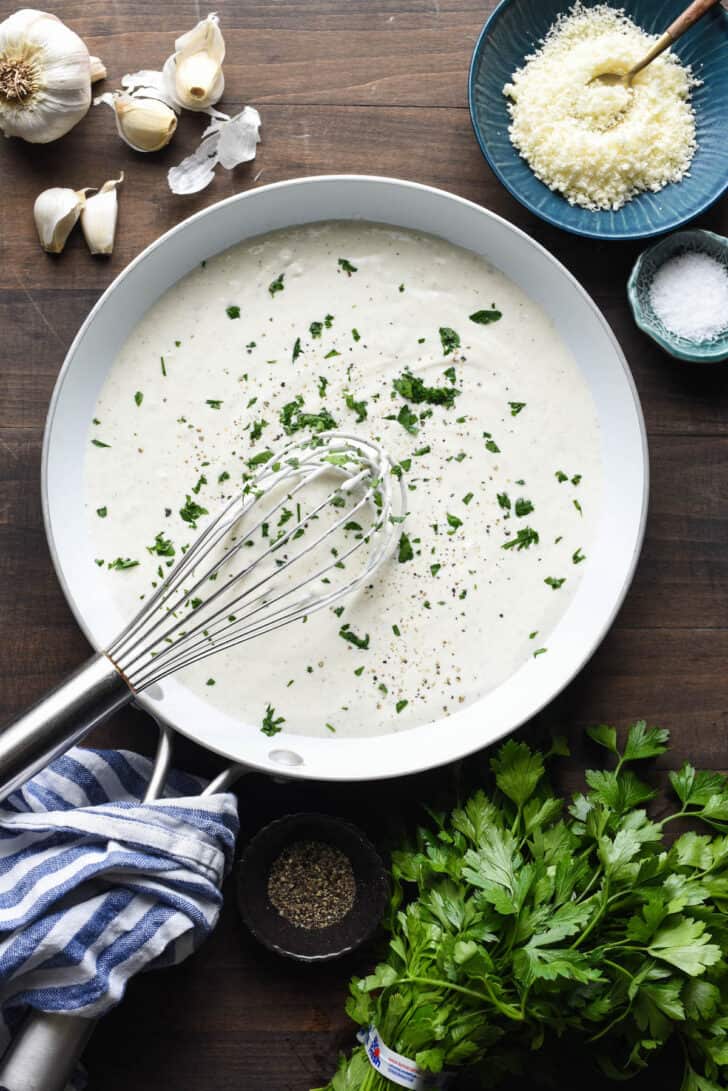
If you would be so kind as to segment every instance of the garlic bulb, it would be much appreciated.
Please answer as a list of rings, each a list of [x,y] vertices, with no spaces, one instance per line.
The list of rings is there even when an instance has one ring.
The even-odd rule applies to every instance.
[[[122,91],[114,94],[107,93],[94,100],[94,105],[101,103],[109,105],[115,111],[117,129],[122,139],[135,150],[141,152],[154,152],[166,146],[172,138],[177,127],[177,116],[171,107],[158,99],[140,94],[129,94]]]
[[[91,62],[87,48],[79,36],[53,15],[30,9],[22,9],[0,23],[0,128],[6,137],[16,136],[33,143],[47,143],[64,135],[87,113],[91,100]],[[102,63],[94,58],[94,71],[97,76]]]
[[[111,254],[113,250],[118,212],[117,188],[125,179],[122,171],[118,179],[106,181],[99,191],[86,201],[81,213],[81,227],[91,254]]]
[[[224,88],[222,65],[225,54],[225,45],[217,14],[210,14],[193,28],[175,41],[175,52],[166,61],[163,70],[165,84],[180,106],[190,110],[204,110],[216,104],[222,96]]]
[[[35,201],[33,213],[41,245],[49,253],[60,253],[84,206],[86,190],[74,191],[68,188],[55,187],[43,191]]]

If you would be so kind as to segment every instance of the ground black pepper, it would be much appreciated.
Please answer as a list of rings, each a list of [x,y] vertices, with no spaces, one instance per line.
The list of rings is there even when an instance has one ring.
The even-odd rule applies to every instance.
[[[325,928],[340,922],[353,906],[356,890],[356,885],[350,860],[341,850],[323,842],[311,841],[299,841],[284,850],[273,863],[269,874],[267,890],[271,902],[281,915],[292,924],[305,929]]]

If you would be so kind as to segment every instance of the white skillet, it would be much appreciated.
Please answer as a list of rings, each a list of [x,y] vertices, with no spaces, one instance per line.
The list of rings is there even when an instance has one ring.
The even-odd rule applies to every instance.
[[[42,476],[43,508],[49,545],[59,579],[80,626],[96,649],[104,648],[124,622],[101,574],[89,561],[91,548],[85,527],[82,474],[89,425],[99,393],[119,349],[148,307],[191,269],[237,242],[274,229],[329,219],[362,219],[430,233],[481,254],[543,307],[574,354],[596,404],[601,431],[604,490],[598,530],[578,591],[548,642],[549,655],[530,660],[496,690],[448,718],[397,734],[373,738],[335,739],[280,735],[274,740],[208,704],[171,678],[139,698],[139,704],[174,729],[232,760],[272,774],[334,780],[356,780],[402,775],[445,763],[494,742],[536,714],[577,674],[606,634],[630,584],[643,538],[648,490],[648,463],[644,424],[633,380],[619,345],[591,297],[555,258],[519,229],[477,205],[430,187],[391,179],[362,176],[325,176],[275,184],[230,198],[187,219],[147,248],[109,287],[90,314],[70,348],[52,397],[45,434]]]

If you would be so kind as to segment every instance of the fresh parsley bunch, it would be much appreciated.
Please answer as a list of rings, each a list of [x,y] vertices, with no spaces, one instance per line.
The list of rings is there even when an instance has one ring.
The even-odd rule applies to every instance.
[[[640,722],[633,725],[621,751],[614,728],[603,726],[589,731],[592,738],[616,756],[616,768],[587,771],[588,790],[567,804],[550,789],[545,776],[546,756],[510,739],[491,761],[496,786],[491,796],[480,790],[448,815],[432,813],[433,827],[419,830],[413,846],[392,856],[393,891],[388,956],[368,978],[352,980],[347,1012],[358,1025],[375,1024],[387,1045],[432,1072],[473,1065],[485,1058],[490,1077],[506,1072],[515,1053],[538,1050],[547,1040],[567,1033],[579,1035],[593,1048],[605,1073],[619,1079],[636,1073],[673,1035],[678,1037],[685,1057],[680,1091],[718,1091],[728,1085],[728,799],[728,781],[717,772],[697,772],[689,763],[669,777],[680,806],[657,822],[644,809],[657,793],[634,772],[633,764],[664,753],[669,733]],[[343,1063],[325,1091],[391,1091],[391,1084],[374,1070],[360,1047]],[[701,822],[711,833],[686,832],[668,848],[664,835],[670,821],[687,817]]]

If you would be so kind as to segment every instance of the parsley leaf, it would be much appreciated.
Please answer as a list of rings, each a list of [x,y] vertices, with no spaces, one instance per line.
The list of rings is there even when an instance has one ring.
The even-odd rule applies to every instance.
[[[284,717],[280,716],[276,716],[275,709],[269,703],[262,721],[261,732],[267,736],[272,737],[282,731],[282,724],[286,722]]]
[[[283,406],[278,417],[287,435],[291,435],[304,428],[310,429],[316,433],[336,428],[338,424],[324,406],[316,413],[307,412],[303,410],[304,399],[302,395],[298,395],[295,399]]]
[[[241,314],[240,307],[236,305],[233,305],[226,307],[226,313],[229,319],[239,319]]]
[[[410,540],[407,534],[403,533],[400,536],[398,550],[398,559],[399,563],[404,563],[410,561],[414,558],[414,551]]]
[[[362,638],[355,634],[351,629],[348,623],[339,628],[339,636],[356,647],[361,650],[367,650],[369,647],[370,638],[368,633]]]
[[[477,324],[486,325],[502,319],[502,312],[496,309],[482,309],[476,311],[468,317],[471,321]]]
[[[401,376],[393,380],[393,386],[396,392],[409,401],[415,404],[443,405],[447,408],[452,408],[458,395],[462,392],[452,386],[444,387],[427,386],[421,377],[412,375],[410,371],[405,371]]]
[[[191,496],[187,493],[185,504],[179,509],[179,514],[183,520],[190,525],[192,529],[197,529],[197,520],[202,516],[208,514],[208,509],[201,506],[193,500]]]
[[[285,274],[281,273],[278,277],[269,284],[268,290],[272,298],[279,292],[284,291],[284,280]]]
[[[507,550],[514,549],[521,551],[539,543],[539,536],[537,532],[529,527],[519,528],[515,537],[508,539],[500,548]]]
[[[359,400],[358,402],[350,392],[345,395],[345,403],[348,409],[356,413],[356,422],[359,423],[363,421],[367,418],[367,400]]]
[[[453,329],[449,327],[440,327],[439,332],[443,353],[447,355],[454,352],[461,345],[459,334]]]

